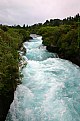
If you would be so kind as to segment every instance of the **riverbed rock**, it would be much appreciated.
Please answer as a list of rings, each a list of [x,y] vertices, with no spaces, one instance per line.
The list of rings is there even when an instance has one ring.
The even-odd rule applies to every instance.
[[[50,45],[52,46],[47,46],[46,49],[50,52],[58,53],[59,49],[57,46],[56,46]]]

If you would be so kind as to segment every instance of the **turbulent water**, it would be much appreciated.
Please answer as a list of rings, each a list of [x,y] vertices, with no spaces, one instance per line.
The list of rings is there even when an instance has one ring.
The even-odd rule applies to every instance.
[[[11,105],[9,112],[7,116],[6,121],[80,121],[80,68],[77,66],[66,60],[65,60],[58,58],[57,59],[57,55],[53,53],[49,53],[46,49],[46,48],[42,46],[42,40],[39,38],[35,38],[37,39],[34,39],[29,42],[25,42],[24,45],[27,49],[27,54],[25,55],[25,59],[26,57],[28,62],[27,67],[23,68],[22,72],[24,76],[22,80],[22,84],[18,86],[15,92],[14,96],[14,100],[12,104]]]

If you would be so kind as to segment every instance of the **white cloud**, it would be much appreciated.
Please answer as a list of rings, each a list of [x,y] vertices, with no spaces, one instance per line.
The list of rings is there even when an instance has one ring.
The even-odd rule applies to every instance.
[[[0,2],[0,23],[5,24],[25,24],[23,23],[28,24],[32,24],[38,22],[43,22],[47,19],[54,18],[52,19],[57,18],[63,18],[71,15],[72,16],[73,16],[78,13],[80,12],[80,0],[3,0],[1,1]]]

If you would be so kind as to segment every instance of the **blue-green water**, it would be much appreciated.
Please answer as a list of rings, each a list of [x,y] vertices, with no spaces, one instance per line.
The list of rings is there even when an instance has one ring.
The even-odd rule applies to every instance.
[[[42,40],[40,39],[35,39],[28,42],[24,43],[24,45],[27,49],[27,53],[26,56],[28,59],[28,63],[26,67],[22,70],[22,72],[24,76],[22,80],[22,84],[18,86],[15,92],[14,96],[14,100],[12,104],[11,105],[9,112],[7,116],[6,121],[80,121],[80,68],[77,66],[66,60],[60,59],[61,58],[56,58],[56,54],[52,53],[49,53],[42,45]]]

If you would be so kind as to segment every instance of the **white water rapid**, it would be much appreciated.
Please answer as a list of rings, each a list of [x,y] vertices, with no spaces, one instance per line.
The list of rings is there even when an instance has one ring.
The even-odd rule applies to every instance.
[[[36,38],[29,41],[31,42],[25,42],[24,45],[26,47],[27,51],[25,57],[27,57],[28,62],[27,66],[23,68],[22,73],[24,76],[22,80],[22,84],[18,86],[15,92],[14,96],[14,100],[10,107],[10,109],[6,119],[6,121],[80,121],[80,68],[77,66],[66,60],[60,59],[61,58],[57,58],[56,59],[57,55],[53,53],[49,53],[46,49],[46,48],[42,46],[42,41],[39,36]]]

